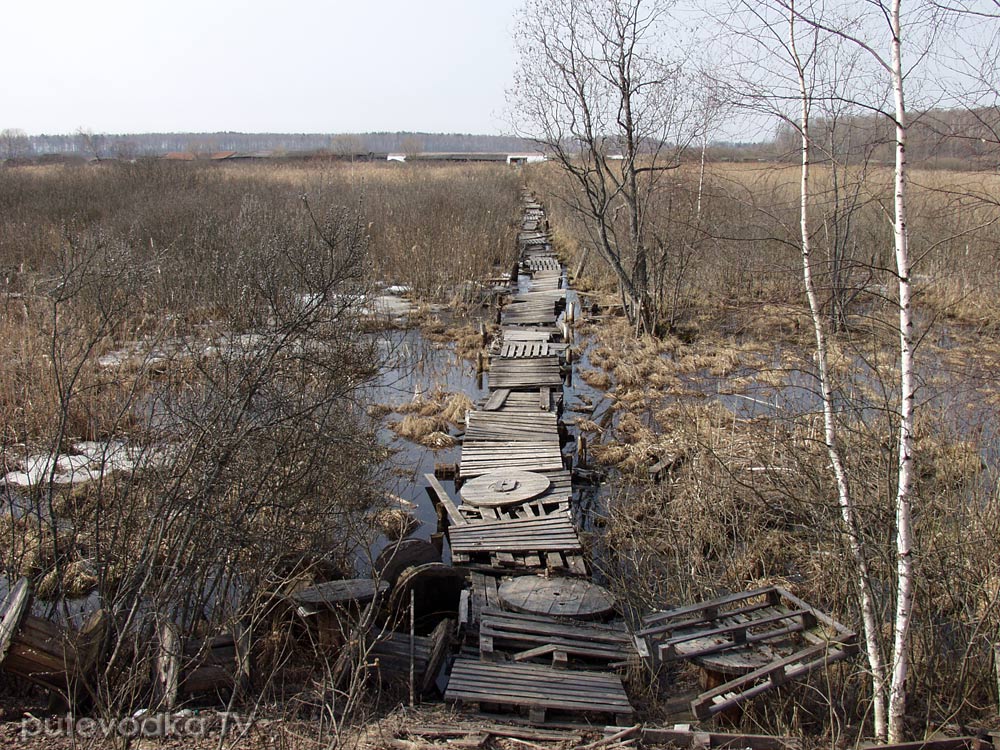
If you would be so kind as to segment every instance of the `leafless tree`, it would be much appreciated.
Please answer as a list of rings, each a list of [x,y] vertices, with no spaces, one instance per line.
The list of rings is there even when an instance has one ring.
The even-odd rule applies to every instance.
[[[645,208],[658,189],[664,172],[678,166],[681,151],[698,135],[699,120],[687,95],[688,84],[681,56],[669,57],[665,51],[669,4],[661,0],[558,0],[554,2],[530,0],[519,15],[516,39],[520,59],[511,98],[517,132],[535,140],[559,164],[576,190],[562,197],[584,221],[593,250],[613,269],[627,314],[638,330],[653,333],[660,315],[658,298],[651,284],[654,246],[651,219]]]
[[[16,128],[6,128],[0,132],[0,146],[3,150],[4,157],[9,160],[16,159],[26,153],[29,147],[30,143],[26,133],[22,129]]]

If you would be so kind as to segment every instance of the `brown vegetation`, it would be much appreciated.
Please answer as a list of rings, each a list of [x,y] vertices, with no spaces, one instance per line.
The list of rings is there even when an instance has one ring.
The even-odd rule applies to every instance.
[[[651,210],[672,253],[663,268],[675,293],[674,313],[657,338],[630,336],[627,322],[611,317],[592,327],[586,357],[598,369],[583,378],[607,389],[612,408],[601,424],[608,427],[589,447],[591,459],[614,468],[620,478],[611,495],[598,560],[617,590],[641,611],[778,582],[849,623],[860,621],[851,565],[824,440],[796,232],[797,173],[775,164],[713,165],[705,187],[702,229],[696,232],[688,221],[696,193],[697,170],[682,165]],[[914,734],[954,721],[993,725],[997,699],[992,644],[1000,624],[996,583],[997,536],[995,414],[981,405],[998,403],[998,387],[986,373],[1000,367],[1000,351],[991,340],[1000,320],[988,301],[999,291],[997,176],[920,170],[913,174],[911,220],[920,310],[922,406],[917,432],[915,464],[920,468],[914,500],[919,588],[913,627],[913,684],[909,727]],[[815,236],[818,286],[835,334],[828,345],[831,375],[844,407],[841,425],[865,545],[878,553],[872,572],[884,621],[891,619],[895,566],[891,547],[897,446],[885,437],[895,430],[897,311],[891,299],[892,237],[884,212],[892,197],[869,170],[851,222],[851,243],[840,251],[840,277],[832,276],[832,223]],[[869,705],[863,664],[835,670],[794,699],[761,701],[743,718],[747,727],[811,732],[851,740]],[[586,234],[556,200],[548,202],[563,250],[572,257],[586,241]],[[601,266],[589,265],[587,282],[613,311],[615,282]],[[816,216],[832,221],[830,173],[816,171]],[[562,188],[553,169],[534,168],[531,180],[542,194],[557,195]],[[656,461],[668,467],[658,484],[647,476]]]
[[[367,302],[383,282],[406,285],[425,298],[478,305],[484,297],[475,283],[510,265],[514,250],[516,177],[502,167],[281,166],[140,163],[0,170],[0,416],[0,453],[5,481],[0,563],[8,581],[27,574],[39,599],[55,611],[93,590],[111,617],[108,658],[84,690],[101,715],[126,716],[136,704],[156,705],[149,679],[157,629],[168,620],[198,637],[227,632],[238,622],[275,636],[271,664],[285,675],[257,674],[256,693],[278,701],[330,667],[329,648],[300,663],[295,653],[310,641],[290,636],[290,624],[276,617],[275,594],[302,580],[321,580],[351,572],[356,553],[380,531],[403,536],[413,521],[385,505],[380,476],[386,451],[374,437],[379,410],[366,402],[366,388],[382,366],[378,336],[364,320]],[[430,413],[404,416],[433,423],[416,431],[437,447],[450,440],[448,424],[463,418],[468,398],[443,396]],[[357,705],[356,689],[337,710]]]

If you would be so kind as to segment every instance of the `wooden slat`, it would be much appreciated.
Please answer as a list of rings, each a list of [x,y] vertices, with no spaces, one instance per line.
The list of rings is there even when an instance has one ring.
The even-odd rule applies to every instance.
[[[429,483],[428,491],[434,493],[438,500],[445,509],[451,523],[460,526],[468,524],[467,519],[459,512],[457,507],[453,500],[441,484],[433,474],[425,474],[425,480]]]

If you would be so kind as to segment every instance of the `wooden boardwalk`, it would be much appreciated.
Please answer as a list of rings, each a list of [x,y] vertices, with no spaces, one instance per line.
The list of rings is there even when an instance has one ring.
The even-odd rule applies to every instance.
[[[445,695],[446,700],[487,708],[525,711],[531,723],[543,723],[555,713],[562,718],[626,720],[634,714],[617,670],[639,661],[636,643],[621,624],[584,622],[580,619],[608,617],[616,604],[605,590],[589,581],[582,543],[573,520],[573,489],[569,461],[562,451],[567,432],[561,421],[563,377],[568,367],[567,322],[561,317],[566,307],[565,273],[549,242],[544,210],[528,200],[519,237],[521,279],[508,288],[500,316],[501,330],[489,360],[489,398],[468,414],[456,482],[459,498],[452,497],[435,477],[429,476],[430,491],[445,524],[453,565],[471,570],[459,617],[466,638],[461,657],[455,663]]]

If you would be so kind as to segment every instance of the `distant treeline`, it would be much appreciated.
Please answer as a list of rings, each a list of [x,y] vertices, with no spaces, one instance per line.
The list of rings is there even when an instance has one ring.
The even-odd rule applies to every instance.
[[[912,113],[907,142],[907,159],[912,163],[920,163],[925,166],[996,168],[1000,163],[1000,107],[973,109],[939,109]],[[895,156],[895,126],[887,117],[867,115],[832,118],[815,118],[811,124],[811,135],[814,145],[814,160],[821,161],[834,157],[841,163],[867,161],[891,163]],[[784,125],[779,130],[773,144],[777,157],[786,154],[795,159],[799,158],[800,136],[790,125]]]
[[[506,154],[538,150],[531,140],[508,136],[403,132],[384,132],[353,134],[209,133],[98,134],[87,132],[59,135],[26,135],[21,131],[8,129],[0,132],[0,160],[37,160],[45,156],[107,159],[163,156],[167,154],[190,154],[199,157],[232,152],[244,156],[276,157],[322,154],[344,157],[398,153],[410,155],[445,153]],[[994,107],[973,110],[933,110],[912,113],[908,147],[908,160],[927,166],[962,168],[994,168],[1000,165],[1000,108]],[[840,163],[891,162],[894,157],[894,125],[885,117],[868,115],[813,119],[812,128],[815,161],[822,162],[834,156]],[[781,125],[771,141],[754,143],[712,142],[709,147],[708,159],[716,161],[764,161],[798,159],[798,134],[791,125]],[[698,154],[691,153],[684,158],[697,158]]]
[[[517,152],[533,150],[532,143],[521,138],[487,135],[397,132],[384,132],[357,134],[300,134],[223,132],[217,133],[172,133],[100,134],[81,132],[75,134],[19,136],[5,143],[3,157],[37,157],[47,154],[75,155],[90,158],[129,158],[161,155],[175,152],[205,154],[233,151],[243,154],[279,155],[300,152],[328,152],[340,154],[447,152]]]

